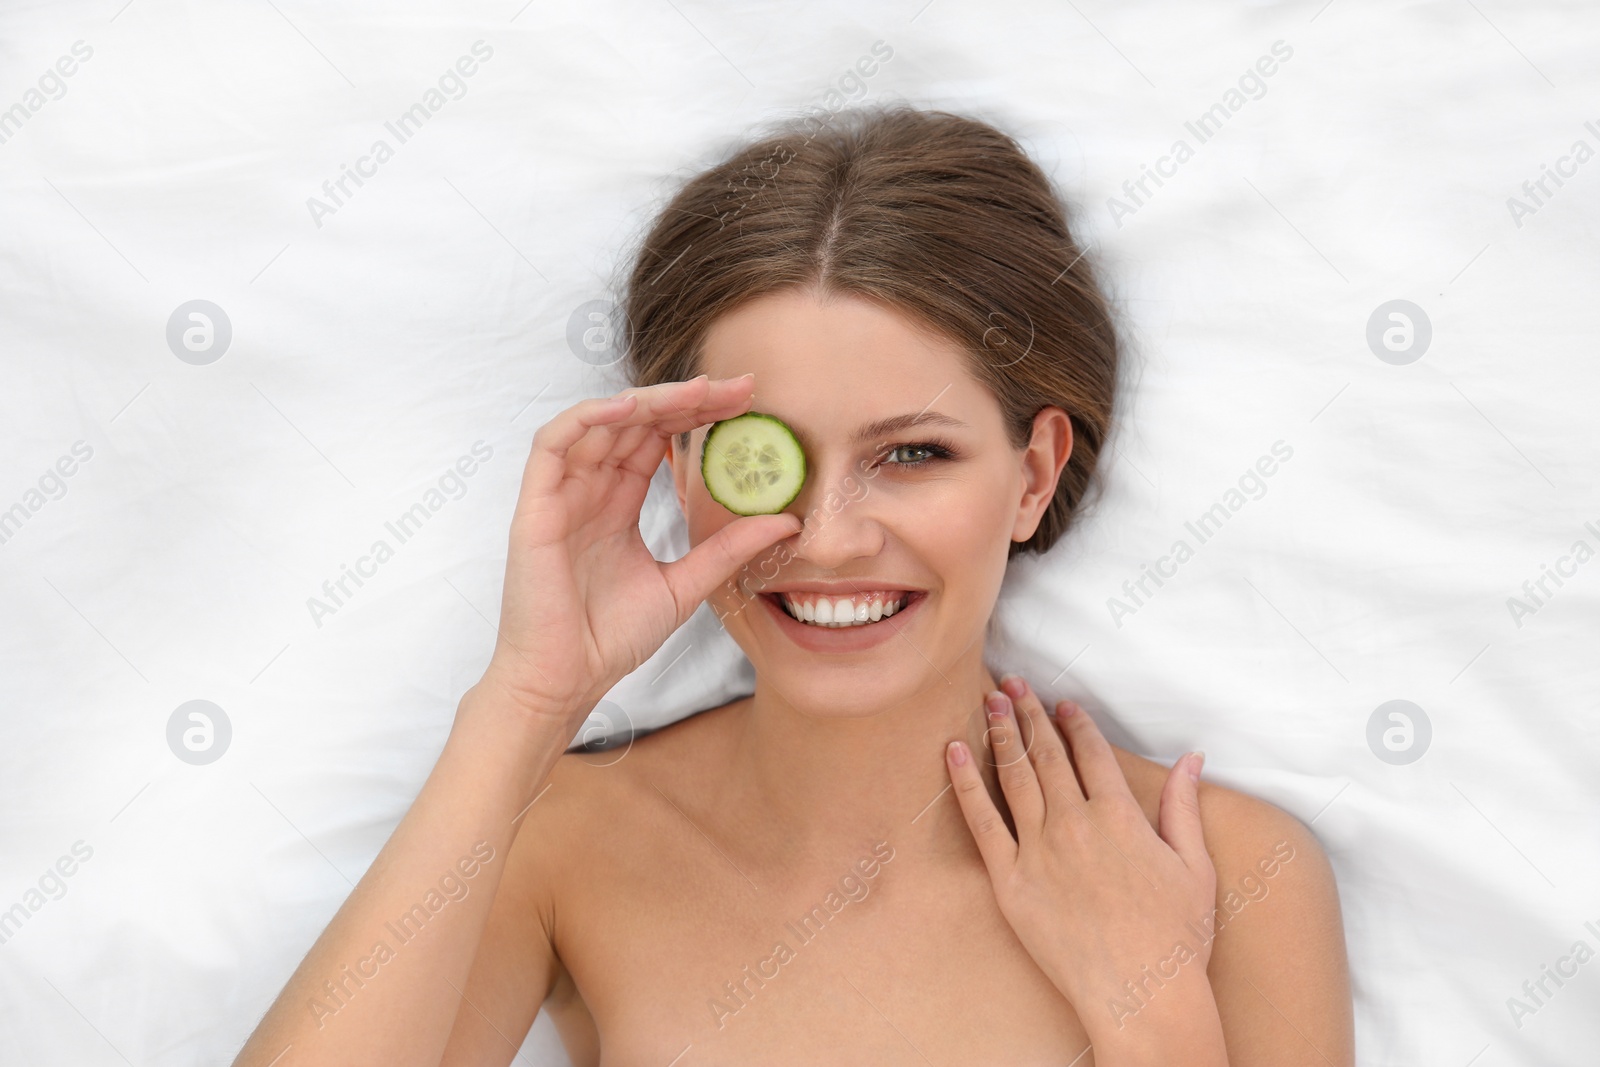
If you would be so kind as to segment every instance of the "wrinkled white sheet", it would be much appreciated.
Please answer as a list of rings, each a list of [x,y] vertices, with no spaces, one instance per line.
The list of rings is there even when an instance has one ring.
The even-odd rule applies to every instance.
[[[565,333],[677,180],[761,120],[812,105],[900,99],[987,116],[1016,132],[1081,207],[1079,224],[1127,311],[1133,383],[1100,508],[1047,558],[1014,566],[992,659],[1096,711],[1114,739],[1163,762],[1203,746],[1211,778],[1276,802],[1314,826],[1340,877],[1363,1065],[1593,1064],[1600,1041],[1600,963],[1572,953],[1600,948],[1599,543],[1595,404],[1600,165],[1600,14],[1575,3],[927,4],[361,4],[292,0],[226,5],[107,1],[9,4],[0,12],[0,512],[8,516],[0,545],[0,910],[0,1062],[23,1065],[226,1063],[415,795],[492,643],[507,524],[530,434],[556,410],[621,383],[573,356]],[[640,727],[656,726],[747,692],[750,667],[705,611],[610,697]],[[1391,364],[1368,347],[1368,318],[1400,298],[1422,308],[1432,332],[1421,359]],[[168,720],[194,699],[222,708],[232,734],[215,762],[190,766],[169,748]],[[1368,745],[1369,720],[1393,699],[1422,708],[1432,732],[1422,759],[1391,764]],[[681,553],[684,528],[664,492],[643,517],[654,548]],[[318,615],[307,603],[358,563],[369,577]],[[565,1063],[552,1027],[540,1019],[524,1062]],[[220,307],[232,333],[219,360],[220,324],[173,314],[195,299]],[[894,52],[869,78],[850,73],[880,40]],[[1203,544],[1188,527],[1216,503],[1224,517]],[[424,517],[402,541],[387,526],[421,502]],[[1146,563],[1169,576],[1129,596]],[[390,131],[419,102],[427,122]],[[359,563],[382,538],[393,556]]]

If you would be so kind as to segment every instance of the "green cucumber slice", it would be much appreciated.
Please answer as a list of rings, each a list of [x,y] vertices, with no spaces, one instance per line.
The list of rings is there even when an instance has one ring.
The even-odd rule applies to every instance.
[[[805,455],[796,435],[782,420],[765,413],[750,412],[714,423],[707,433],[702,450],[702,477],[712,498],[733,513],[743,516],[779,513],[797,497],[808,473]]]

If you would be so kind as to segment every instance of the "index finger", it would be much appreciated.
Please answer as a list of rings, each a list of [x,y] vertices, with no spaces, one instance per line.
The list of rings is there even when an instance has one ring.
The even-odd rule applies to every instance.
[[[624,390],[617,397],[637,396],[640,403],[626,416],[617,422],[618,427],[652,423],[664,436],[686,431],[744,410],[753,398],[754,373],[748,373],[740,377],[711,379],[705,374],[680,382],[670,382]]]
[[[625,390],[609,398],[588,398],[556,414],[535,432],[522,486],[522,493],[546,494],[554,491],[564,476],[568,453],[597,426],[614,434],[628,427],[650,424],[664,437],[744,411],[751,401],[754,375],[713,381],[703,375],[692,379]]]

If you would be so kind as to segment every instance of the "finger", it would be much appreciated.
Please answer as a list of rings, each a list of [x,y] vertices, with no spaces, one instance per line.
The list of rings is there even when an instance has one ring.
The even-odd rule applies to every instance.
[[[594,427],[617,423],[637,404],[637,399],[628,397],[588,398],[560,412],[535,432],[523,479],[522,492],[526,496],[550,494],[559,486],[566,472],[568,454]]]
[[[664,459],[671,444],[671,435],[659,433],[649,426],[626,427],[618,434],[610,458],[620,469],[647,479],[652,478]]]
[[[637,396],[638,402],[634,408],[603,431],[591,434],[569,452],[569,465],[579,466],[622,465],[647,438],[654,437],[650,447],[661,456],[675,433],[746,412],[752,397],[753,377],[711,380],[703,375],[683,382],[668,382],[622,391],[617,397]],[[647,459],[642,458],[628,468],[634,470]],[[644,473],[653,474],[659,459]]]
[[[1112,750],[1097,726],[1083,709],[1070,700],[1057,701],[1057,719],[1075,760],[1084,793],[1089,800],[1121,793],[1132,799],[1131,791]]]
[[[703,376],[680,382],[670,382],[622,391],[621,396],[638,395],[641,403],[621,424],[651,423],[657,431],[669,436],[745,411],[753,398],[754,376],[748,375],[738,378],[713,380]]]
[[[1014,675],[1009,675],[1002,679],[1001,688],[1012,697],[1014,706],[1030,727],[1029,755],[1039,781],[1047,816],[1053,799],[1058,801],[1062,794],[1079,803],[1084,799],[1074,772],[1069,762],[1065,743],[1036,694],[1024,679]]]
[[[1037,832],[1044,819],[1045,805],[1040,782],[1029,757],[1012,701],[1003,691],[991,691],[985,698],[989,742],[1001,787],[1017,829],[1019,845],[1025,834],[1031,835]]]
[[[1176,762],[1168,775],[1161,794],[1158,823],[1160,835],[1193,872],[1200,873],[1213,868],[1205,845],[1199,800],[1198,775],[1204,759],[1203,753],[1194,752],[1187,754]]]
[[[970,751],[964,742],[956,741],[946,747],[946,761],[958,802],[993,883],[1000,885],[1015,863],[1018,847],[988,792]]]
[[[681,382],[670,382],[624,391],[612,397],[586,399],[556,414],[535,433],[522,487],[523,493],[546,494],[553,492],[566,474],[570,457],[573,465],[598,463],[611,453],[616,434],[624,427],[651,424],[665,436],[746,411],[753,394],[753,376],[712,381],[703,376]],[[598,435],[591,443],[590,433]]]
[[[677,605],[679,622],[686,621],[711,593],[763,549],[785,538],[793,536],[803,528],[803,520],[788,511],[771,515],[749,516],[735,519],[695,546],[679,560],[663,565],[662,572]]]

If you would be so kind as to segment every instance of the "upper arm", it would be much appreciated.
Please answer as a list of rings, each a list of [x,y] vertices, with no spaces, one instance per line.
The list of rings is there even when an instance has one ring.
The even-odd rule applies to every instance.
[[[1208,969],[1232,1067],[1345,1067],[1354,1063],[1353,1017],[1344,933],[1336,883],[1327,856],[1310,828],[1275,806],[1228,789],[1202,786],[1201,803],[1207,838],[1217,873],[1217,930]]]
[[[571,832],[565,820],[572,812],[573,779],[569,772],[569,755],[559,758],[536,799],[522,815],[465,987],[441,1065],[510,1064],[563,969],[554,947],[554,872],[561,870],[559,854]]]

